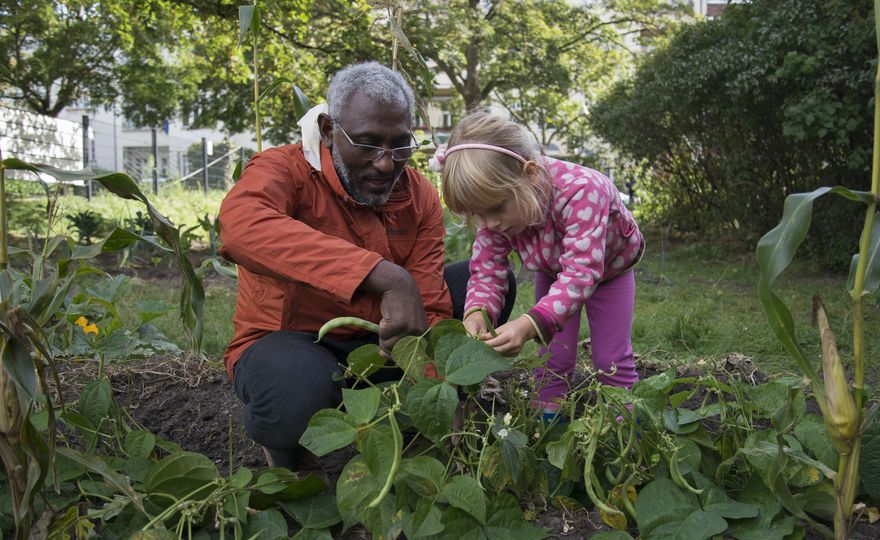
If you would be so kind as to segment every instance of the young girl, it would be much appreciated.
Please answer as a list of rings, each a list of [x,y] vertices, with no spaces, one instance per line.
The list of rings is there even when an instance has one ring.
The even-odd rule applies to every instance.
[[[556,414],[569,386],[576,361],[581,310],[585,307],[590,328],[593,363],[603,384],[630,388],[638,379],[633,360],[631,333],[634,305],[634,280],[632,268],[642,254],[644,243],[641,232],[610,179],[593,169],[543,156],[540,148],[523,126],[482,112],[465,117],[451,134],[446,148],[438,148],[434,162],[442,167],[442,193],[446,204],[452,212],[478,224],[471,260],[464,320],[465,329],[504,355],[515,356],[530,338],[549,345],[550,358],[545,367],[537,369],[538,397],[532,402],[549,418]],[[500,312],[507,286],[508,254],[517,250],[525,268],[535,272],[536,304],[524,315],[496,329],[497,337],[491,337],[480,311],[484,307],[493,318]]]

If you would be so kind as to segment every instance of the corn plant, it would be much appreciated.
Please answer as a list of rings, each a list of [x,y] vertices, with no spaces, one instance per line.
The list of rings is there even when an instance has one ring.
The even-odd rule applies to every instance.
[[[47,378],[54,373],[51,337],[60,324],[66,324],[65,309],[70,289],[79,277],[94,270],[79,264],[102,252],[121,249],[138,241],[151,241],[131,232],[116,228],[108,237],[88,246],[76,246],[72,239],[64,237],[47,238],[40,253],[8,249],[4,222],[0,232],[0,333],[0,436],[0,454],[12,494],[17,538],[29,538],[31,525],[38,517],[33,514],[34,501],[55,462],[54,409],[46,394]],[[130,177],[116,173],[96,175],[90,171],[70,172],[43,165],[31,164],[13,158],[0,161],[0,182],[4,177],[5,168],[48,174],[62,180],[95,180],[120,197],[141,201],[145,205],[156,232],[171,248],[152,242],[164,250],[173,252],[184,274],[180,306],[181,316],[191,335],[193,348],[197,352],[201,342],[204,289],[179,243],[179,230],[154,208]],[[47,432],[44,437],[33,424],[32,415],[44,399],[49,416]],[[30,256],[29,271],[23,272],[7,266],[7,252]],[[0,192],[0,201],[6,198]]]
[[[310,106],[308,99],[300,88],[285,77],[277,77],[264,89],[260,91],[259,70],[259,57],[258,52],[260,24],[260,12],[256,0],[254,0],[254,5],[239,6],[239,48],[244,42],[249,33],[252,40],[253,74],[253,91],[254,125],[258,152],[262,152],[262,117],[260,111],[260,105],[263,99],[269,96],[283,84],[291,84],[293,93],[293,103],[296,116],[300,118],[309,110]],[[233,177],[236,181],[239,176],[243,165],[240,161],[236,166]]]
[[[866,410],[865,384],[864,297],[877,290],[880,279],[880,222],[877,218],[877,201],[880,194],[880,65],[875,80],[873,151],[870,191],[855,191],[841,186],[817,188],[814,192],[793,194],[786,198],[781,223],[759,240],[757,254],[760,269],[758,293],[772,330],[810,382],[814,396],[822,412],[827,430],[839,457],[834,486],[836,500],[834,522],[834,536],[838,539],[846,538],[851,524],[853,505],[859,483],[859,460],[861,448],[861,434],[872,421],[877,409]],[[809,229],[814,201],[825,194],[836,194],[850,201],[865,205],[865,217],[857,254],[852,259],[848,287],[852,299],[853,341],[852,381],[848,382],[824,308],[817,299],[814,309],[822,342],[822,377],[796,339],[792,314],[781,298],[773,290],[774,282],[790,263]],[[880,27],[877,23],[880,1],[875,1],[875,26]],[[880,31],[878,31],[878,51],[880,51]]]

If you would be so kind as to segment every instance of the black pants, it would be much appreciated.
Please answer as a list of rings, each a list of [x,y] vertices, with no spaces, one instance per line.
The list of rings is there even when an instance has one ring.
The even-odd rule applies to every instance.
[[[324,339],[318,344],[314,343],[315,334],[287,330],[274,332],[260,339],[246,349],[235,366],[234,388],[237,396],[244,404],[244,426],[250,437],[268,449],[275,465],[297,469],[301,450],[298,442],[311,417],[320,409],[336,407],[340,403],[342,386],[339,364],[344,364],[349,353],[364,344],[377,342],[376,335],[360,339],[337,341]],[[467,260],[446,266],[443,274],[452,298],[454,318],[462,319],[469,271]],[[516,295],[516,285],[513,273],[508,272],[509,287],[499,325],[508,320]],[[385,379],[398,375],[384,369],[376,374]]]

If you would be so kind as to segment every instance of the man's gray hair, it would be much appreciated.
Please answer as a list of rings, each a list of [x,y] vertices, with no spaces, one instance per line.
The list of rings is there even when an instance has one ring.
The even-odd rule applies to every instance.
[[[337,72],[330,81],[327,97],[329,116],[335,120],[339,120],[343,111],[355,92],[363,93],[367,97],[379,102],[399,106],[405,106],[410,117],[415,103],[412,89],[401,75],[377,62],[372,61],[349,66]]]

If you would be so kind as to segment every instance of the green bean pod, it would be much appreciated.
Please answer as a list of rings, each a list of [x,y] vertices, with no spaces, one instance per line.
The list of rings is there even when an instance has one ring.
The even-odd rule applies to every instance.
[[[379,333],[379,325],[375,323],[356,317],[337,317],[325,323],[319,330],[315,343],[319,342],[327,333],[337,328],[345,326],[352,326],[366,330],[375,333]]]
[[[481,307],[480,310],[485,324],[489,332],[493,338],[497,337],[497,333],[485,307]]]
[[[679,466],[677,452],[669,459],[670,471],[670,476],[674,483],[680,487],[697,495],[702,494],[704,490],[692,487],[683,477]]]
[[[594,482],[598,483],[598,479],[596,479],[590,463],[586,463],[584,469],[584,486],[588,497],[598,509],[603,511],[611,515],[622,515],[623,513],[619,510],[608,505],[599,498],[594,489]]]
[[[635,484],[636,478],[636,474],[634,471],[625,481],[622,485],[621,489],[622,497],[622,504],[627,512],[634,518],[632,519],[637,519],[637,514],[634,506],[629,499],[628,494],[628,488]]]
[[[392,432],[394,446],[393,453],[393,459],[389,473],[382,488],[378,494],[367,506],[367,508],[374,508],[378,506],[390,491],[402,460],[403,438],[393,411],[389,411],[388,417]]]

